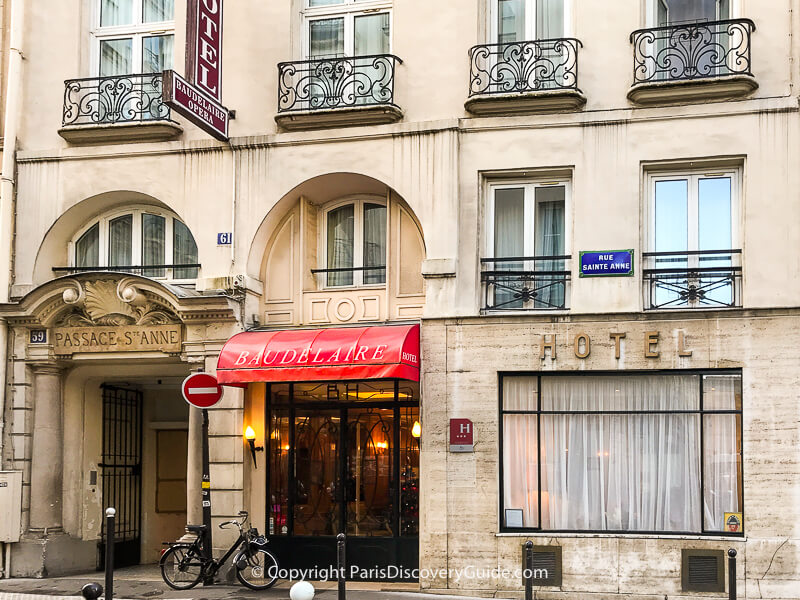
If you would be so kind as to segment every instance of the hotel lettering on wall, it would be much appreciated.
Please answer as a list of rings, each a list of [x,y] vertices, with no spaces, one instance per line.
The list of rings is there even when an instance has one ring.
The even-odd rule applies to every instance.
[[[66,356],[78,353],[149,351],[158,351],[168,353],[180,353],[182,343],[182,325],[177,324],[169,325],[131,326],[58,327],[52,330],[53,353],[57,355]]]
[[[579,332],[570,336],[559,334],[542,334],[539,338],[539,358],[543,361],[548,357],[552,360],[556,360],[559,353],[564,351],[574,353],[575,358],[586,359],[592,354],[592,338],[587,332]],[[623,340],[626,344],[631,343],[638,344],[646,359],[659,359],[662,355],[661,343],[663,338],[660,331],[655,330],[637,334],[639,341],[635,340],[625,332],[609,332],[608,337],[614,347],[614,359],[621,359]],[[678,357],[691,357],[694,351],[688,347],[687,338],[684,331],[678,329],[676,353]]]

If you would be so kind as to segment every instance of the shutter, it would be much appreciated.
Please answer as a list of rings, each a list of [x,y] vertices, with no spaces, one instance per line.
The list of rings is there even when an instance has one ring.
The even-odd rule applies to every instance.
[[[560,587],[562,580],[562,567],[561,552],[562,548],[559,546],[533,546],[532,550],[533,566],[533,586],[539,586]],[[522,546],[523,570],[525,567],[525,550],[524,545]]]
[[[681,574],[683,591],[716,592],[725,592],[724,569],[724,554],[723,550],[693,549],[682,549],[682,570]]]

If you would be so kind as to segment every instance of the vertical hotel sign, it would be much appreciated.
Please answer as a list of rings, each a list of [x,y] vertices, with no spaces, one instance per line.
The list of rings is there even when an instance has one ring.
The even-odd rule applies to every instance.
[[[174,110],[217,139],[227,141],[229,137],[228,130],[230,111],[221,104],[221,86],[222,24],[223,0],[187,0],[186,79],[172,70],[164,71],[163,100]]]

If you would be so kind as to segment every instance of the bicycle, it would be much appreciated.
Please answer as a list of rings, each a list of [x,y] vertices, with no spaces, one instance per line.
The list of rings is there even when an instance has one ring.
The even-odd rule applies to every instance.
[[[249,514],[245,511],[239,511],[240,520],[225,521],[218,526],[222,529],[234,524],[239,530],[239,537],[224,555],[219,559],[205,558],[201,544],[206,530],[205,525],[187,525],[186,531],[198,535],[192,543],[178,542],[172,543],[163,552],[159,563],[162,577],[167,585],[174,589],[181,590],[191,589],[201,581],[213,578],[231,555],[238,550],[233,560],[237,578],[242,585],[254,590],[266,590],[277,582],[278,562],[274,555],[263,547],[269,542],[266,537],[260,536],[256,528],[243,528]]]

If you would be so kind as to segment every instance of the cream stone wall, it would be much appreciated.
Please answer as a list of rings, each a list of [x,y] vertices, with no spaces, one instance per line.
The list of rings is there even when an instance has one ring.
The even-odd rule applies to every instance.
[[[425,320],[422,327],[423,383],[422,492],[421,563],[431,569],[486,568],[519,568],[523,542],[562,546],[563,576],[561,590],[573,598],[593,598],[592,594],[623,594],[666,597],[681,596],[680,548],[737,548],[741,598],[795,598],[800,587],[800,525],[781,516],[796,507],[800,494],[797,484],[800,467],[800,431],[797,426],[797,357],[791,352],[800,322],[797,310],[756,311],[736,314],[717,312],[649,315],[619,314],[602,318],[575,315],[553,322],[545,318],[500,317],[458,320]],[[715,536],[578,534],[499,534],[499,376],[499,372],[617,372],[674,369],[742,368],[743,406],[744,538]],[[433,577],[420,582],[423,588],[483,592],[489,591],[520,592],[520,579],[460,580]],[[471,418],[475,427],[475,453],[454,454],[447,451],[449,418]],[[591,339],[591,354],[583,359],[575,357],[574,337],[585,332]],[[658,358],[645,358],[645,333],[659,331]],[[540,358],[542,336],[556,340],[556,359],[547,348],[544,359]],[[615,344],[610,332],[624,332],[619,359],[615,359]],[[559,597],[552,588],[540,588],[536,597]],[[680,356],[679,350],[691,350],[691,356]]]

